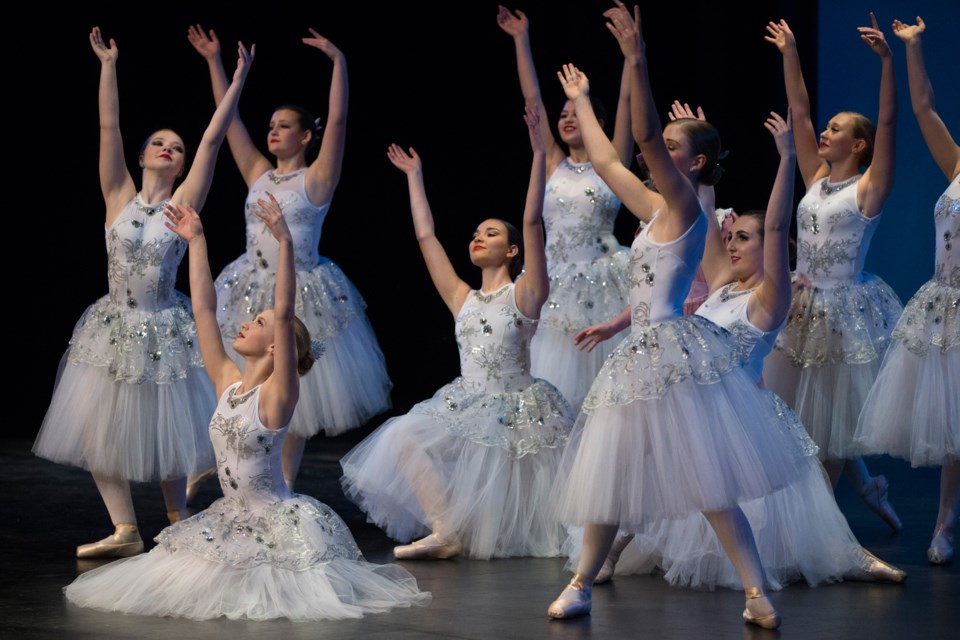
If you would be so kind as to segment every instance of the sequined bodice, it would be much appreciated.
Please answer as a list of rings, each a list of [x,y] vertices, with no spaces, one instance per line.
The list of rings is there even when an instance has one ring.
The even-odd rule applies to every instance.
[[[460,356],[462,377],[485,385],[490,392],[505,391],[512,392],[521,390],[532,382],[530,372],[529,344],[539,322],[523,315],[515,304],[515,285],[511,283],[494,292],[487,294],[477,291],[470,291],[457,317],[455,330]]]
[[[750,322],[747,315],[747,304],[751,295],[756,289],[735,290],[737,283],[733,282],[718,289],[697,309],[696,314],[706,318],[728,331],[749,356],[747,367],[758,383],[760,381],[765,357],[771,352],[782,326],[772,331],[763,331]]]
[[[871,239],[880,220],[880,214],[869,219],[860,212],[857,203],[857,179],[837,190],[825,178],[812,185],[798,205],[797,272],[805,275],[815,282],[855,279],[860,276]]]
[[[960,287],[960,175],[958,175],[939,198],[935,208],[936,242],[936,254],[935,277],[940,283],[953,287]]]
[[[658,243],[649,238],[649,230],[654,227],[656,217],[637,234],[631,246],[630,270],[629,277],[631,287],[629,296],[632,330],[660,323],[683,315],[683,303],[688,294],[703,254],[707,229],[706,213],[701,212],[697,219],[681,237],[667,243]]]
[[[615,219],[619,211],[620,201],[600,178],[589,163],[573,163],[568,157],[555,169],[546,186],[543,216],[546,233],[546,250],[548,271],[552,273],[557,266],[570,262],[591,261],[615,250],[620,246],[613,233]]]
[[[185,252],[185,242],[165,226],[163,210],[167,200],[155,205],[145,205],[138,194],[123,209],[110,228],[106,230],[106,243],[108,258],[108,274],[110,299],[114,304],[143,311],[155,311],[169,307],[175,300],[175,285],[177,270]]]
[[[216,454],[219,480],[225,497],[239,499],[247,509],[274,503],[291,495],[283,479],[281,457],[283,440],[288,427],[275,430],[266,428],[259,420],[260,385],[240,394],[235,393],[240,384],[239,380],[229,387],[221,397],[209,427],[209,432]]]
[[[248,194],[245,207],[247,238],[247,255],[255,264],[258,269],[264,269],[272,273],[276,268],[279,252],[279,245],[261,219],[256,215],[258,199],[267,199],[267,192],[271,193],[280,204],[286,221],[292,235],[296,270],[303,271],[313,269],[319,262],[319,245],[323,223],[330,206],[330,201],[320,206],[315,206],[308,199],[305,188],[306,167],[290,174],[276,174],[272,171],[265,173],[254,182]]]

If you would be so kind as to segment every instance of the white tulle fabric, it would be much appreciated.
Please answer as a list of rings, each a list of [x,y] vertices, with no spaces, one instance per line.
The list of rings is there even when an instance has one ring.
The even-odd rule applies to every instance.
[[[787,324],[779,335],[775,349],[766,359],[763,376],[765,385],[786,400],[794,409],[819,447],[821,459],[844,459],[856,455],[853,438],[858,418],[890,341],[890,335],[902,311],[902,304],[891,288],[878,277],[862,271],[870,240],[880,220],[880,215],[868,219],[858,210],[856,181],[838,189],[824,180],[813,183],[798,207],[798,250],[797,267],[793,277],[793,296]]]
[[[306,168],[293,173],[278,175],[268,171],[253,184],[247,197],[245,213],[247,234],[247,251],[224,268],[215,281],[218,303],[218,321],[228,353],[241,323],[272,307],[279,245],[263,222],[256,214],[258,200],[271,193],[280,204],[294,240],[297,288],[295,313],[310,330],[311,337],[322,345],[323,355],[301,380],[300,400],[290,426],[291,434],[307,439],[322,430],[327,435],[335,435],[364,424],[375,415],[389,409],[392,384],[388,376],[384,357],[365,312],[366,301],[336,263],[319,256],[318,249],[323,224],[331,202],[316,207],[308,200],[304,183]],[[242,358],[235,356],[237,363],[242,366]]]
[[[601,344],[592,353],[582,352],[574,343],[574,337],[581,330],[613,318],[626,307],[629,287],[627,279],[629,256],[627,248],[620,245],[613,233],[621,203],[589,163],[576,163],[567,158],[552,173],[546,187],[543,214],[546,236],[545,246],[551,294],[542,310],[539,326],[531,344],[531,374],[549,381],[560,390],[576,413],[605,358],[623,335]]]
[[[781,428],[786,425],[804,456],[797,481],[761,498],[738,503],[748,520],[756,542],[767,588],[779,589],[794,581],[804,580],[810,587],[864,575],[865,554],[838,508],[822,465],[816,457],[818,449],[794,414],[778,396],[768,391],[763,391],[771,412],[779,415]],[[676,587],[742,589],[742,582],[706,518],[698,512],[681,519],[661,519],[640,527],[635,537],[624,550],[616,566],[616,574],[661,573],[668,582]],[[771,349],[779,330],[765,331],[753,325],[748,316],[748,301],[754,290],[737,290],[731,285],[716,290],[696,314],[711,318],[725,328],[749,356],[747,368],[757,382],[764,357]],[[566,547],[571,557],[568,566],[574,570],[581,551],[582,529],[572,531]]]
[[[708,226],[705,213],[684,235],[670,243],[656,243],[648,235],[656,219],[635,238],[631,251],[631,304],[633,319],[630,335],[619,344],[598,375],[585,401],[564,456],[563,469],[553,495],[561,521],[573,525],[618,524],[626,531],[638,531],[659,519],[680,519],[705,510],[724,510],[782,489],[799,479],[805,453],[795,437],[793,419],[768,401],[744,366],[750,356],[728,332],[700,316],[682,316],[682,306],[699,263]]]
[[[570,406],[554,386],[529,374],[529,342],[537,323],[517,310],[513,283],[493,293],[471,292],[457,316],[456,332],[461,358],[461,376],[404,415],[388,420],[342,459],[344,492],[393,538],[405,542],[434,531],[444,536],[457,536],[470,557],[558,556],[565,532],[549,508],[548,497],[573,420]],[[423,505],[424,493],[438,500],[435,505]]]
[[[211,467],[214,454],[205,428],[215,407],[215,393],[202,366],[189,299],[174,289],[177,270],[187,245],[163,224],[163,203],[147,206],[138,195],[127,204],[106,233],[109,293],[88,307],[76,325],[60,365],[52,398],[33,448],[34,454],[60,463],[76,465],[106,476],[138,481],[175,479]]]
[[[216,449],[219,479],[225,496],[201,513],[164,529],[156,539],[158,544],[149,553],[117,561],[83,574],[64,589],[67,599],[78,606],[136,614],[183,617],[201,620],[219,617],[256,620],[288,618],[294,621],[350,618],[428,602],[431,594],[419,591],[415,578],[398,565],[377,565],[365,561],[345,522],[327,506],[310,497],[288,492],[282,476],[280,455],[287,427],[270,431],[259,422],[259,386],[239,395],[237,382],[224,392],[209,430]]]
[[[865,453],[893,455],[910,461],[914,467],[942,465],[945,457],[960,457],[960,316],[960,176],[947,187],[935,206],[936,240],[935,274],[908,302],[892,336],[892,342],[860,415],[856,435],[856,446]]]

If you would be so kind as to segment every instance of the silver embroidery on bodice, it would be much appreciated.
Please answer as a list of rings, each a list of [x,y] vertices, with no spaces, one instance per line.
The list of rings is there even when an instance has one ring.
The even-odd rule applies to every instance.
[[[547,182],[543,216],[546,233],[546,249],[548,271],[552,274],[559,265],[571,262],[585,262],[594,260],[620,248],[619,244],[613,234],[615,220],[620,208],[620,201],[594,171],[590,163],[572,163],[569,158],[562,161]]]
[[[857,203],[857,185],[856,180],[839,191],[825,193],[821,187],[825,179],[812,185],[798,205],[797,272],[805,275],[815,282],[857,278],[861,273],[871,238],[879,222],[880,214],[869,219],[859,211]]]
[[[362,555],[343,520],[328,506],[309,497],[290,493],[283,479],[281,458],[283,441],[288,427],[272,431],[258,421],[260,386],[239,395],[234,394],[239,382],[225,392],[210,423],[210,435],[216,452],[219,477],[224,496],[198,515],[167,528],[157,538],[157,542],[171,550],[185,549],[207,560],[247,568],[267,563],[298,572],[337,558],[362,559]]]
[[[469,380],[482,380],[490,391],[516,391],[530,384],[533,380],[529,372],[529,342],[536,329],[537,321],[521,315],[513,300],[515,286],[510,284],[491,294],[468,295],[457,317],[455,333],[460,354],[461,376]]]
[[[305,188],[305,168],[289,174],[281,174],[279,184],[270,178],[272,172],[267,172],[255,181],[248,194],[245,206],[245,214],[247,234],[247,256],[260,268],[274,272],[278,261],[279,245],[266,225],[255,213],[259,210],[258,199],[268,200],[268,192],[277,199],[292,235],[296,270],[303,271],[311,269],[317,265],[320,259],[318,246],[321,238],[322,226],[330,206],[330,201],[320,206],[315,206],[308,199]]]
[[[905,307],[902,315],[891,337],[919,356],[925,356],[931,346],[943,353],[952,348],[960,347],[960,176],[958,176],[940,197],[935,205],[936,247],[935,272],[933,278],[921,286]]]

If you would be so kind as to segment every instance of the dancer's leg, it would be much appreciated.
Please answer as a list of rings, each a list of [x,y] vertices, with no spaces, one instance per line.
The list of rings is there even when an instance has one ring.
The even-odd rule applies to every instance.
[[[550,604],[547,612],[550,617],[561,619],[571,618],[588,614],[591,609],[592,584],[607,557],[619,530],[618,525],[598,524],[589,524],[584,527],[584,538],[576,573],[557,599]]]
[[[861,456],[847,460],[844,466],[844,473],[859,496],[868,507],[872,511],[883,519],[894,532],[902,531],[903,526],[898,516],[888,500],[888,484],[886,478],[880,474],[872,478]]]
[[[114,534],[97,542],[77,546],[77,558],[125,557],[142,553],[144,549],[142,540],[139,534],[128,481],[94,473],[93,477],[115,528]]]
[[[945,564],[951,561],[953,556],[953,534],[958,512],[960,508],[960,459],[948,457],[944,460],[941,472],[940,505],[934,534],[927,552],[928,560],[934,564]]]
[[[187,477],[175,478],[177,479],[166,480],[161,482],[161,487],[164,498],[168,518],[171,524],[179,521],[188,517],[186,506],[186,495]]]
[[[748,521],[742,510],[738,508],[721,511],[704,512],[705,517],[715,532],[720,543],[741,579],[747,600],[743,616],[745,621],[767,628],[777,628],[780,624],[780,617],[763,591],[764,577],[759,555],[754,537]]]

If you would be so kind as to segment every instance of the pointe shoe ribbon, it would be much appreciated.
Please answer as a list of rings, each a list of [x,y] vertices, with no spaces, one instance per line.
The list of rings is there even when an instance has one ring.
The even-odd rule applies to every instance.
[[[550,617],[557,619],[564,619],[582,616],[589,614],[592,606],[592,586],[581,586],[574,578],[564,589],[558,598],[549,605],[547,612]]]
[[[430,559],[448,559],[459,555],[462,549],[460,542],[456,539],[450,540],[445,540],[433,533],[410,544],[394,547],[394,559],[399,560]]]
[[[77,547],[77,558],[85,559],[96,558],[117,558],[134,556],[144,552],[144,546],[136,525],[128,524],[117,524],[114,534],[94,543],[85,544]]]
[[[952,531],[948,529],[944,524],[938,524],[935,529],[934,534],[927,552],[928,561],[933,564],[940,565],[950,563],[954,555],[953,544],[953,538]]]
[[[745,622],[759,626],[768,629],[777,629],[781,623],[781,619],[779,614],[775,610],[767,597],[759,588],[753,587],[745,589],[746,601],[746,606],[742,614]],[[751,605],[757,607],[760,600],[767,602],[769,613],[758,615],[751,610]]]

